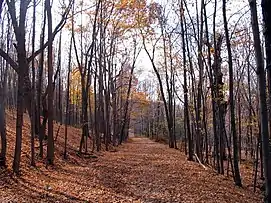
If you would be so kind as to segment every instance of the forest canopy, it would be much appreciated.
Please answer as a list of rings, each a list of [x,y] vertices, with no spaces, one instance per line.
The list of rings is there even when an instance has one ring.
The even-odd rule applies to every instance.
[[[40,0],[1,0],[0,5],[0,128],[1,140],[0,167],[11,166],[14,173],[19,174],[21,167],[24,137],[28,135],[29,161],[32,167],[41,162],[53,166],[60,146],[62,159],[68,159],[69,144],[76,144],[76,152],[80,158],[94,152],[107,151],[128,141],[130,135],[144,136],[184,152],[188,160],[213,169],[220,175],[231,175],[236,186],[243,187],[242,162],[252,162],[254,192],[258,186],[264,189],[264,202],[271,201],[271,70],[271,2],[267,0],[258,1],[254,0],[191,0],[153,1],[141,0],[64,0],[60,1]],[[15,138],[10,144],[7,128],[7,115],[14,115],[16,122],[14,129]],[[80,129],[77,140],[71,142],[68,135],[70,127]],[[24,125],[29,121],[29,132],[25,134]],[[10,150],[13,154],[12,158],[7,155]],[[64,141],[59,144],[58,137]]]

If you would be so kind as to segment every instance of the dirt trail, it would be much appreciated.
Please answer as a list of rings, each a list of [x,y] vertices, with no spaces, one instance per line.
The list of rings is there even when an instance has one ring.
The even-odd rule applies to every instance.
[[[146,138],[132,138],[130,141],[117,148],[117,152],[102,152],[97,158],[83,160],[75,156],[70,156],[68,162],[58,158],[58,165],[53,168],[46,169],[42,165],[37,168],[29,168],[24,171],[21,177],[17,178],[11,178],[3,173],[0,178],[0,202],[86,202],[109,203],[117,202],[130,203],[138,203],[203,202],[209,203],[212,202],[231,202],[238,203],[253,202],[257,203],[261,202],[261,195],[252,193],[252,188],[246,188],[242,189],[234,186],[231,178],[215,174],[211,169],[205,170],[198,164],[194,162],[188,162],[183,154],[177,150],[168,148],[168,146],[151,141]]]
[[[127,198],[128,197],[132,200],[145,203],[180,202],[237,202],[262,202],[258,195],[254,195],[251,188],[241,189],[234,186],[232,180],[222,176],[218,175],[210,170],[205,170],[199,164],[187,161],[185,156],[177,150],[168,148],[168,146],[151,141],[146,138],[133,138],[131,142],[122,146],[118,152],[105,156],[96,163],[95,166],[99,172],[98,178],[101,184],[108,188],[116,194],[120,194]]]

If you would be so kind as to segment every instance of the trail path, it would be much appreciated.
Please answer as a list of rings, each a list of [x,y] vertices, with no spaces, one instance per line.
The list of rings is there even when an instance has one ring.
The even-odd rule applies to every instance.
[[[206,170],[197,163],[187,161],[185,156],[179,151],[175,149],[169,149],[167,145],[160,144],[152,141],[146,138],[132,138],[130,141],[117,148],[117,152],[103,152],[97,159],[80,161],[80,158],[70,156],[69,163],[59,158],[57,167],[50,169],[41,168],[37,169],[32,168],[23,173],[22,177],[15,179],[5,178],[6,176],[2,174],[2,180],[0,177],[0,202],[29,202],[84,202],[107,203],[121,202],[126,203],[174,203],[203,202],[208,203],[217,202],[221,203],[226,202],[242,203],[249,202],[253,202],[257,203],[261,202],[260,195],[252,193],[252,188],[239,188],[234,186],[232,179],[215,173],[210,169]]]
[[[128,197],[139,202],[149,203],[190,202],[243,202],[261,202],[251,191],[246,191],[242,189],[235,187],[231,179],[226,179],[226,177],[218,175],[210,170],[204,170],[203,167],[196,163],[187,161],[185,156],[176,149],[169,149],[167,145],[160,144],[152,141],[146,138],[133,138],[131,142],[122,146],[118,152],[105,156],[94,165],[99,169],[99,174],[98,178],[102,180],[101,184],[108,188],[116,194],[123,195],[124,199]]]

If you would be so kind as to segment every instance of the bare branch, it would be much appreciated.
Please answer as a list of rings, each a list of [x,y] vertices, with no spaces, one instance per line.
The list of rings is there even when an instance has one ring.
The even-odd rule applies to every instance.
[[[52,41],[54,41],[54,39],[57,33],[63,28],[65,24],[67,19],[68,19],[68,15],[71,8],[72,2],[71,0],[67,8],[63,14],[62,13],[62,18],[61,20],[55,28],[52,35]],[[48,40],[44,45],[33,54],[29,57],[28,56],[27,62],[29,63],[45,49],[49,44]]]
[[[11,67],[17,72],[18,72],[18,65],[5,51],[0,48],[0,56],[2,56]]]

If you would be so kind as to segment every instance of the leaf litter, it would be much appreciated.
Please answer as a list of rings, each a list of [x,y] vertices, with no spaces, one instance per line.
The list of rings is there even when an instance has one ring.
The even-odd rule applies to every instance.
[[[0,169],[0,202],[73,202],[106,203],[180,203],[198,202],[207,203],[217,202],[221,203],[225,202],[256,203],[262,202],[262,194],[257,190],[255,194],[252,187],[247,186],[251,184],[252,168],[246,167],[241,167],[241,172],[249,175],[244,175],[244,188],[235,187],[231,177],[216,174],[213,170],[206,170],[201,166],[195,162],[187,161],[185,155],[179,151],[174,149],[169,149],[166,145],[154,142],[146,138],[138,137],[116,148],[111,147],[110,151],[106,152],[103,147],[102,152],[94,152],[88,157],[79,157],[77,151],[80,140],[81,133],[80,129],[69,127],[68,134],[68,160],[63,160],[64,132],[64,126],[60,127],[59,136],[55,144],[55,166],[46,168],[45,159],[37,159],[36,167],[29,166],[30,160],[30,143],[29,121],[26,119],[23,130],[24,134],[23,139],[21,171],[21,175],[17,176],[13,175],[11,170],[13,155],[15,136],[15,119],[9,115],[7,119],[8,153],[8,169]],[[44,149],[46,155],[46,146]],[[89,144],[91,147],[91,139]],[[60,125],[55,123],[56,126]]]

